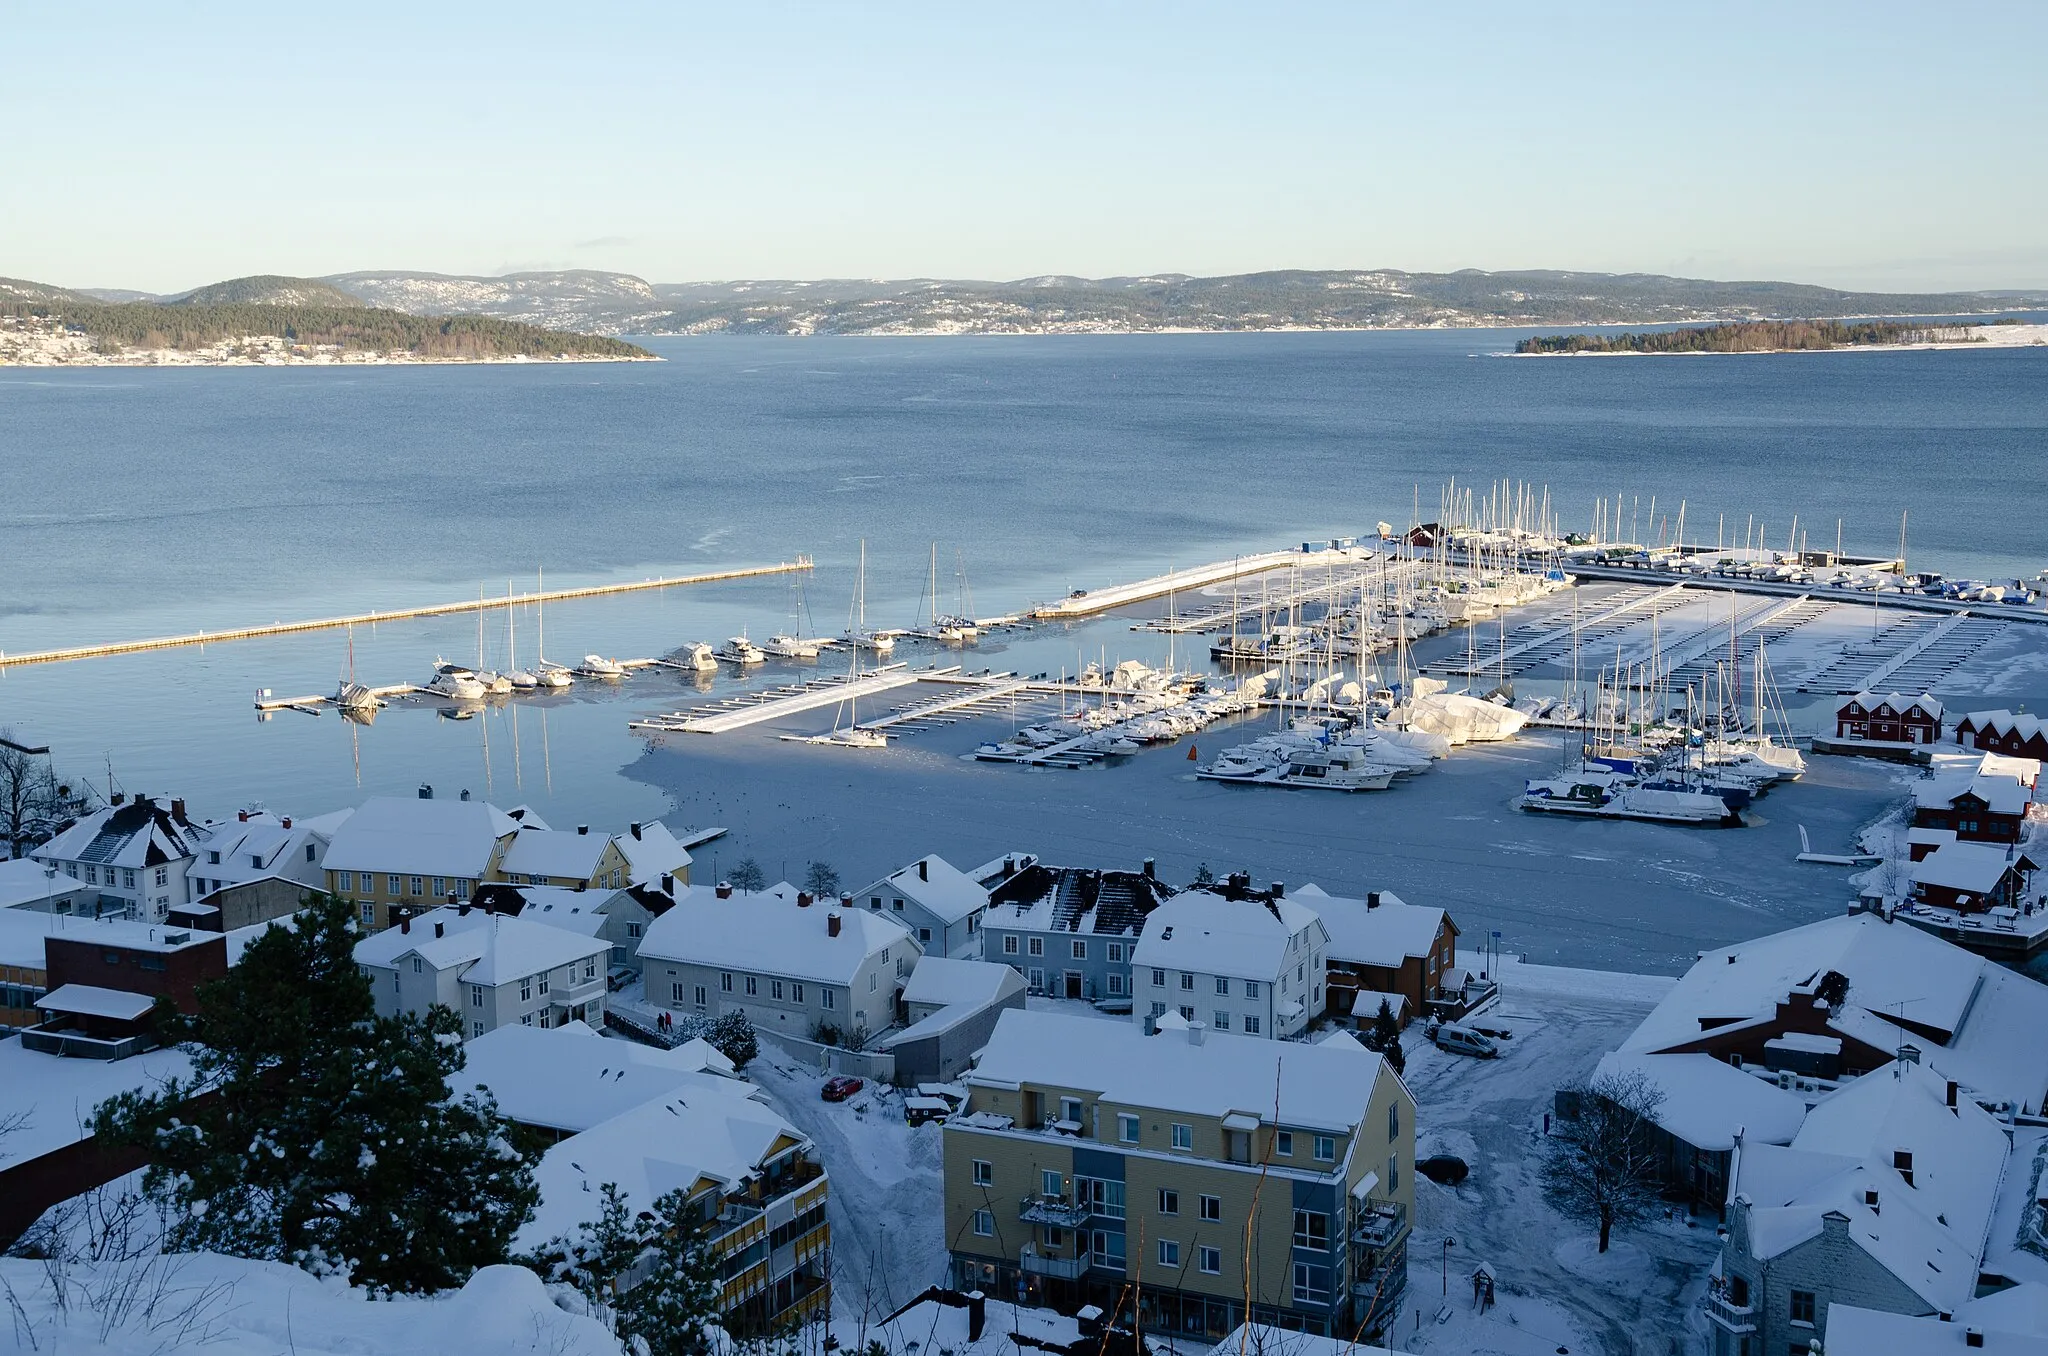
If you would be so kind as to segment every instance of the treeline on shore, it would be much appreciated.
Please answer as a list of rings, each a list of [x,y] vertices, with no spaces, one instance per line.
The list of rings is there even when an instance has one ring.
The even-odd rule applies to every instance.
[[[1797,320],[1736,322],[1652,332],[1609,334],[1565,334],[1525,338],[1515,345],[1516,354],[1748,352],[1827,349],[1845,346],[1910,344],[1940,342],[1968,342],[1981,339],[1966,325],[1939,325],[1886,321]]]
[[[265,305],[252,303],[194,304],[0,301],[0,316],[49,321],[92,338],[99,349],[112,355],[131,349],[195,350],[248,338],[274,335],[294,344],[383,353],[409,353],[425,358],[451,360],[520,357],[592,356],[622,358],[653,357],[644,349],[619,339],[551,330],[514,321],[471,315],[421,316],[367,307]]]

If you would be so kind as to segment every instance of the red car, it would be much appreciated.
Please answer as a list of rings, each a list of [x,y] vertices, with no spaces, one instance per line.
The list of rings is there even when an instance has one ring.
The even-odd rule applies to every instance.
[[[827,1102],[844,1102],[862,1090],[864,1082],[861,1078],[846,1076],[835,1076],[824,1084],[821,1094],[822,1099]]]

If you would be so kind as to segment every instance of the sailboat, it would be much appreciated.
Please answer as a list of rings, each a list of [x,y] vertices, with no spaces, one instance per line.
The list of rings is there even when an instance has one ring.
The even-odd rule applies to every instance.
[[[367,711],[373,712],[380,704],[370,689],[356,681],[353,651],[353,626],[348,629],[348,665],[346,675],[339,680],[337,690],[332,701],[345,715]]]
[[[878,654],[888,654],[894,650],[894,638],[884,633],[868,630],[865,616],[865,538],[860,541],[860,561],[854,605],[854,622],[844,634],[845,641],[856,649],[867,648]]]
[[[520,692],[532,692],[540,686],[538,677],[530,671],[518,668],[516,657],[516,629],[512,601],[513,595],[511,581],[508,580],[507,622],[508,626],[508,652],[507,661],[510,672],[506,675],[513,689]]]
[[[970,618],[959,615],[937,613],[936,542],[931,548],[928,591],[929,607],[929,633],[936,639],[949,643],[964,643],[978,638],[980,631],[978,625]]]
[[[547,689],[560,689],[570,687],[573,681],[570,674],[563,666],[550,664],[545,657],[544,572],[537,570],[536,605],[538,639],[536,667],[534,673],[538,686]]]
[[[814,744],[867,749],[885,748],[887,744],[887,736],[879,730],[865,729],[858,724],[857,699],[853,694],[859,680],[859,658],[861,646],[856,642],[849,647],[850,661],[846,680],[848,693],[835,715],[834,728],[829,733],[813,736],[784,736],[785,739]],[[856,618],[860,616],[861,596],[864,592],[864,545],[863,541],[863,574],[856,593]]]
[[[481,591],[477,616],[477,636],[478,660],[475,679],[483,688],[487,695],[507,695],[514,689],[509,677],[484,668],[484,632],[483,599]]]

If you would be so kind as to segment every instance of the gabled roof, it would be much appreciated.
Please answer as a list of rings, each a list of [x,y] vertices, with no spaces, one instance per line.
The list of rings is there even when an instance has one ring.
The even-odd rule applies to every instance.
[[[455,970],[462,982],[492,987],[592,957],[604,958],[611,944],[570,930],[481,910],[442,907],[411,920],[410,929],[390,928],[361,940],[353,950],[357,964],[392,969],[414,954],[437,970]]]
[[[1092,1091],[1112,1103],[1218,1117],[1237,1111],[1273,1123],[1287,1126],[1341,1132],[1355,1128],[1363,1118],[1383,1063],[1380,1056],[1361,1049],[1208,1032],[1197,1045],[1185,1029],[1148,1036],[1139,1025],[1042,1011],[1010,1010],[1003,1012],[975,1068],[964,1080],[970,1085],[1012,1087],[1026,1083]]]
[[[2006,845],[1976,842],[1952,842],[1941,845],[1919,862],[1912,864],[1910,878],[1914,883],[1982,895],[1993,893],[2009,871],[2030,868],[2035,864],[2025,853],[2009,852]]]
[[[679,873],[693,862],[691,854],[660,820],[642,822],[612,839],[627,861],[628,880],[637,883],[656,882],[663,873]]]
[[[24,857],[0,860],[0,917],[23,906],[32,906],[51,899],[63,899],[76,894],[97,892],[50,864]]]
[[[936,855],[929,855],[895,872],[869,888],[871,892],[885,885],[924,908],[947,927],[961,922],[987,906],[990,894],[983,886]]]
[[[486,871],[499,839],[519,829],[520,823],[495,806],[483,802],[390,797],[367,800],[334,834],[323,863],[326,869],[430,875],[475,879]]]
[[[903,1001],[908,1005],[948,1006],[957,1004],[988,1005],[1025,986],[1023,979],[1013,967],[1000,963],[951,958],[930,954],[920,957],[905,986]]]
[[[350,809],[308,820],[286,819],[264,810],[213,825],[202,842],[196,843],[196,856],[184,873],[195,882],[219,880],[229,886],[277,876],[314,888],[324,887],[324,849],[335,831],[354,813]],[[310,845],[314,850],[314,860],[307,861],[305,850]],[[218,852],[219,862],[210,860]]]
[[[1162,882],[1141,872],[1049,866],[1034,861],[990,888],[990,909],[984,924],[1030,931],[1086,933],[1106,937],[1136,937],[1147,915],[1174,892]]]
[[[602,930],[607,920],[604,906],[620,891],[579,889],[559,886],[516,885],[502,882],[490,882],[478,886],[472,901],[477,907],[530,922],[543,923],[591,936]]]
[[[451,1092],[458,1096],[477,1088],[487,1088],[508,1120],[574,1133],[586,1130],[626,1111],[672,1094],[704,1091],[758,1098],[758,1088],[735,1079],[730,1061],[699,1039],[669,1051],[604,1037],[579,1021],[551,1030],[508,1023],[465,1044],[466,1067],[450,1077]]]
[[[1163,900],[1147,917],[1132,958],[1134,964],[1210,974],[1250,976],[1269,981],[1296,962],[1293,940],[1307,934],[1312,947],[1316,941],[1327,942],[1328,934],[1317,912],[1291,899],[1232,898],[1195,887]]]
[[[61,862],[76,861],[131,869],[168,864],[193,856],[206,827],[187,818],[181,799],[138,797],[119,806],[104,808],[87,816],[28,854],[35,859]]]
[[[604,836],[520,826],[498,863],[498,870],[509,877],[536,876],[587,880],[595,873],[599,861],[612,840]]]
[[[1701,1151],[1732,1150],[1739,1130],[1746,1144],[1788,1145],[1798,1133],[1808,1111],[1804,1100],[1766,1080],[1707,1054],[1638,1054],[1615,1052],[1601,1058],[1595,1077],[1642,1072],[1664,1096],[1653,1118],[1659,1127]]]
[[[866,909],[845,909],[835,902],[798,905],[799,892],[785,882],[762,892],[735,891],[721,899],[712,886],[681,887],[675,905],[648,925],[637,952],[642,959],[668,960],[771,974],[837,985],[850,985],[868,956],[912,938],[907,928],[890,916]],[[840,934],[832,936],[828,919],[835,914],[840,920]]]
[[[1868,712],[1874,712],[1880,707],[1888,704],[1896,713],[1903,715],[1916,705],[1925,714],[1936,719],[1941,718],[1943,711],[1941,704],[1929,694],[1922,694],[1916,697],[1905,696],[1895,692],[1880,696],[1869,692],[1857,693],[1850,701]]]
[[[1320,914],[1329,933],[1328,958],[1333,961],[1397,969],[1408,958],[1423,958],[1433,953],[1440,931],[1448,925],[1454,936],[1458,930],[1441,908],[1408,904],[1390,891],[1380,891],[1378,905],[1368,908],[1367,901],[1331,896],[1312,883],[1295,891],[1295,899]]]

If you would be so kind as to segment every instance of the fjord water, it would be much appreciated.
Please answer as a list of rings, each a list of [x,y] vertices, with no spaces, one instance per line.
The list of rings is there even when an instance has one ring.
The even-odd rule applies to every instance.
[[[1957,576],[2008,577],[2047,567],[2048,350],[1509,360],[1506,330],[1387,333],[1025,338],[652,340],[663,364],[0,371],[0,650],[14,651],[440,601],[546,582],[565,586],[814,556],[820,568],[803,583],[814,631],[844,628],[859,539],[869,540],[868,619],[879,626],[911,625],[937,541],[942,611],[954,606],[960,566],[981,614],[1163,570],[1303,541],[1434,516],[1439,486],[1507,478],[1546,486],[1566,528],[1585,528],[1596,496],[1626,495],[1646,536],[1685,501],[1688,538],[1740,537],[1753,515],[1782,548],[1796,512],[1812,543],[1889,555],[1908,509],[1912,562]],[[0,726],[54,749],[62,768],[135,791],[182,792],[214,816],[254,801],[306,814],[429,783],[537,806],[556,823],[613,824],[682,807],[678,822],[732,824],[731,852],[796,861],[825,842],[851,876],[914,851],[1060,847],[1121,858],[1150,845],[1081,837],[1088,806],[1123,820],[1182,795],[1178,749],[1095,774],[968,773],[933,740],[912,741],[870,770],[738,736],[648,755],[627,717],[681,705],[691,689],[672,674],[637,677],[617,696],[593,686],[458,722],[421,708],[387,710],[370,729],[289,712],[258,725],[250,695],[330,692],[349,650],[341,632],[323,632],[0,672]],[[545,612],[548,658],[656,655],[683,641],[779,629],[797,597],[789,579],[767,579],[555,605]],[[1244,830],[1278,814],[1268,868],[1365,878],[1372,856],[1320,864],[1325,820],[1389,825],[1405,816],[1397,797],[1263,805],[1195,798],[1160,861],[1184,870],[1214,846],[1221,814]],[[512,641],[502,614],[387,624],[353,636],[358,675],[370,683],[425,680],[436,653],[505,666]],[[1164,643],[1112,621],[985,642],[973,663],[1035,672],[1099,654],[1164,658]],[[1613,919],[1597,910],[1566,958],[1665,964],[1663,953],[1601,949]],[[1484,919],[1493,888],[1441,864],[1442,878],[1416,882]],[[860,806],[897,798],[924,807],[892,829],[839,823]],[[1688,936],[1704,942],[1743,932],[1741,901]],[[517,656],[531,663],[541,618],[520,610]],[[1035,830],[1017,818],[1038,801],[1075,813]],[[1004,823],[978,826],[962,807],[987,795]],[[1832,811],[1844,836],[1875,791]],[[1487,833],[1540,839],[1509,817]],[[1497,915],[1529,945],[1538,924]]]

